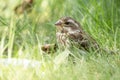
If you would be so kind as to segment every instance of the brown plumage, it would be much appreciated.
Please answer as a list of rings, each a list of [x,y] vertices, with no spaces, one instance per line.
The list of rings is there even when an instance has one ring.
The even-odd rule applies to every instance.
[[[74,46],[79,47],[77,48],[88,50],[90,48],[98,48],[98,45],[94,39],[89,36],[89,35],[85,33],[80,24],[75,20],[70,17],[63,17],[59,19],[55,24],[57,28],[56,37],[57,35],[57,42],[58,44],[66,47],[70,47],[71,45]]]
[[[88,50],[92,48],[93,49],[98,49],[98,45],[94,39],[87,34],[85,32],[82,28],[81,26],[77,21],[70,17],[64,17],[60,18],[55,24],[56,28],[56,35],[57,43],[58,47],[63,48],[67,48],[65,47],[70,48],[72,46],[74,46],[80,49],[84,50]],[[48,50],[47,48],[46,50]],[[49,46],[50,48],[50,45]]]

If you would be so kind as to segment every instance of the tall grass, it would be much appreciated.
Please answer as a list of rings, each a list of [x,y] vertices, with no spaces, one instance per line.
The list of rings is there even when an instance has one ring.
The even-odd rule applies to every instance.
[[[32,80],[97,80],[95,79],[102,80],[119,80],[120,68],[120,57],[119,52],[120,44],[120,9],[119,0],[73,0],[75,1],[69,0],[35,0],[32,12],[27,14],[17,15],[14,12],[14,7],[22,1],[18,0],[20,1],[10,0],[6,0],[4,1],[0,1],[0,68],[1,66],[0,73],[0,79],[3,80],[21,80],[25,79]],[[108,53],[106,52],[101,52],[102,55],[99,54],[97,55],[92,52],[88,52],[87,54],[83,55],[82,55],[76,50],[75,49],[73,53],[66,50],[64,51],[58,50],[56,53],[48,55],[41,51],[41,45],[49,43],[54,43],[56,42],[55,33],[55,28],[54,24],[59,18],[65,16],[70,16],[79,21],[85,31],[90,35],[98,42],[101,47],[108,50],[109,51],[113,51],[117,54],[108,55]],[[19,61],[17,62],[18,64],[14,65],[19,58],[20,59],[24,61],[24,59],[26,59],[31,61],[35,60],[35,62],[40,62],[40,66],[35,65],[36,67],[29,66],[25,67],[23,66],[26,65],[20,62],[23,65],[18,65]],[[68,58],[68,53],[70,53],[74,55],[75,56],[71,58]],[[13,59],[11,63],[7,63],[8,58]],[[75,63],[74,65],[73,61],[74,59]],[[4,62],[1,61],[4,60]],[[31,65],[33,64],[32,62]]]

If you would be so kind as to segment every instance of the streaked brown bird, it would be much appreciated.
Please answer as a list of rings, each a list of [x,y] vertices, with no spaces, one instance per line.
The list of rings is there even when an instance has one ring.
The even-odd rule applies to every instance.
[[[88,50],[90,48],[98,48],[98,45],[94,39],[87,34],[85,32],[82,28],[81,26],[77,21],[70,17],[63,17],[59,19],[55,24],[57,28],[56,37],[57,35],[57,42],[58,44],[66,47],[70,47],[71,45],[74,46],[79,47],[77,48]]]
[[[77,21],[70,17],[64,17],[60,18],[55,24],[56,28],[56,36],[58,48],[60,45],[60,49],[61,47],[63,48],[67,47],[68,48],[72,46],[74,46],[80,49],[84,50],[88,50],[92,48],[93,49],[98,49],[98,45],[96,41],[91,37],[87,34],[85,32],[82,28],[81,26]]]
[[[24,1],[20,4],[16,6],[14,10],[16,14],[23,14],[25,12],[30,12],[32,10],[33,4],[33,0],[22,0]]]

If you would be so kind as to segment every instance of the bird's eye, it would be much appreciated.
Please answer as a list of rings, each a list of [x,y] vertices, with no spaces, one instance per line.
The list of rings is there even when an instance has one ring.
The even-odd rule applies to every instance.
[[[70,22],[65,22],[66,25],[70,24]]]

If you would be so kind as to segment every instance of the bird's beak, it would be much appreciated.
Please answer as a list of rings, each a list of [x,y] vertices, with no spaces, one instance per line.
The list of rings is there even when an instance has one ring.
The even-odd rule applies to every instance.
[[[54,24],[57,26],[61,26],[62,25],[62,21],[60,20],[59,20]]]

